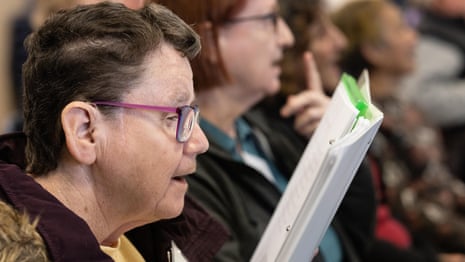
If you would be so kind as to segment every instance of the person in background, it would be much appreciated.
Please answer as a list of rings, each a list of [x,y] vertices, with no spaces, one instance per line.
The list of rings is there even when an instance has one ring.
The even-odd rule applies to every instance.
[[[45,262],[49,261],[46,248],[42,238],[36,230],[38,220],[31,222],[29,217],[26,213],[21,213],[0,200],[0,261],[3,262],[13,261],[36,262]]]
[[[465,162],[462,158],[465,154],[465,108],[462,103],[465,99],[465,0],[411,0],[405,8],[408,12],[410,21],[417,27],[419,34],[418,48],[415,53],[415,60],[416,70],[405,78],[399,91],[400,96],[408,102],[414,104],[431,124],[439,127],[442,134],[443,146],[447,149],[445,153],[447,164],[452,173],[461,180],[465,182]]]
[[[304,70],[302,70],[301,57],[305,52],[310,51],[315,61],[325,93],[331,95],[338,84],[342,74],[341,68],[339,63],[343,52],[347,47],[347,40],[343,33],[332,23],[330,16],[330,12],[325,9],[324,1],[318,0],[309,0],[303,1],[289,0],[282,0],[281,3],[283,15],[294,34],[298,36],[293,47],[286,50],[283,65],[283,73],[282,80],[283,84],[282,93],[286,95],[291,95],[299,92],[304,86],[306,76]]]
[[[64,9],[68,9],[80,5],[86,5],[99,3],[104,1],[100,0],[36,0],[29,9],[30,13],[28,18],[30,27],[34,31],[39,28],[50,15],[55,13],[60,10]],[[107,2],[122,3],[127,7],[133,9],[138,9],[144,6],[146,2],[145,0],[111,0]]]
[[[387,243],[384,245],[377,245],[371,251],[372,258],[378,261],[463,261],[464,255],[443,253],[434,246],[423,230],[414,227],[409,223],[407,213],[399,211],[399,204],[406,204],[410,198],[407,189],[417,189],[418,182],[430,182],[427,178],[443,176],[442,168],[437,168],[440,163],[437,134],[433,128],[425,124],[420,115],[414,108],[402,103],[396,96],[396,91],[402,78],[414,70],[414,50],[416,46],[416,32],[406,22],[400,9],[391,2],[383,0],[362,0],[349,3],[341,7],[333,16],[334,22],[348,38],[348,46],[341,61],[343,70],[355,76],[360,75],[363,69],[369,70],[372,100],[384,113],[385,117],[382,125],[369,151],[370,165],[377,190],[378,199],[376,233],[376,238]],[[427,133],[428,145],[421,140]],[[436,172],[433,174],[425,175],[429,172]],[[416,202],[420,208],[420,202]]]
[[[227,236],[225,229],[197,205],[185,197],[188,186],[185,177],[196,170],[196,155],[207,151],[208,142],[197,123],[198,107],[192,104],[194,100],[192,72],[189,62],[200,50],[200,42],[197,34],[177,16],[164,7],[153,4],[138,10],[131,10],[121,4],[102,3],[94,5],[86,5],[58,12],[27,38],[26,45],[28,58],[23,67],[24,91],[24,133],[5,134],[0,137],[0,199],[15,209],[27,212],[33,221],[38,218],[37,230],[44,240],[51,261],[145,261],[124,233],[134,228],[158,221],[158,233],[151,243],[159,248],[153,251],[157,261],[168,261],[168,251],[177,252],[176,246],[183,250],[185,246],[215,253]]]
[[[292,45],[294,38],[286,24],[279,14],[278,1],[268,0],[266,1],[217,1],[213,3],[206,1],[155,1],[168,7],[194,27],[201,36],[204,52],[192,62],[198,102],[203,108],[200,123],[210,142],[210,149],[198,159],[199,167],[195,175],[188,179],[191,185],[188,193],[200,202],[227,227],[231,234],[230,239],[217,255],[215,261],[249,261],[252,254],[307,143],[300,136],[310,137],[324,112],[329,99],[322,91],[318,81],[318,74],[310,56],[306,56],[305,63],[308,73],[314,77],[306,83],[307,89],[288,101],[283,108],[287,115],[295,115],[296,128],[271,121],[258,106],[267,97],[276,95],[280,88],[281,61],[283,56],[283,49]],[[333,248],[331,252],[325,254],[320,247],[319,259],[325,256],[328,261],[339,261],[343,255],[342,239],[338,235],[336,225],[332,224],[325,237]]]

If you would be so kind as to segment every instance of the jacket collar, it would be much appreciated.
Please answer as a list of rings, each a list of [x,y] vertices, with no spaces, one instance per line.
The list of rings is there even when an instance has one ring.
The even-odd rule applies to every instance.
[[[72,212],[47,191],[32,178],[26,175],[23,170],[25,165],[24,154],[25,138],[24,134],[17,133],[13,134],[0,136],[0,190],[4,195],[6,201],[19,210],[26,210],[31,219],[39,218],[37,229],[44,240],[48,249],[49,255],[52,261],[111,261],[113,260],[101,251],[98,242],[91,231],[86,222]]]

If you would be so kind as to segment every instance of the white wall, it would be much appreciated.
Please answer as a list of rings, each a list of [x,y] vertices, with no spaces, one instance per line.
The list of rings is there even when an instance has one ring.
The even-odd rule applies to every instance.
[[[9,121],[14,109],[12,89],[11,86],[11,80],[9,71],[10,47],[11,40],[10,36],[11,32],[11,24],[9,23],[10,19],[20,11],[26,0],[0,0],[0,133],[4,132],[7,122]]]

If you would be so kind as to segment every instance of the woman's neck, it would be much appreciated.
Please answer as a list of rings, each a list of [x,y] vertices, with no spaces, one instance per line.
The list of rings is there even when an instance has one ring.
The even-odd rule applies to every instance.
[[[67,168],[63,169],[58,166],[57,170],[50,172],[47,176],[35,177],[35,181],[56,197],[59,201],[87,223],[90,229],[100,244],[110,246],[117,241],[120,236],[126,231],[129,230],[128,225],[123,225],[122,220],[118,220],[114,214],[107,214],[107,209],[102,209],[102,205],[98,204],[102,201],[93,189],[96,188],[87,174],[80,172],[84,169],[78,168]],[[112,224],[105,218],[110,217],[117,222]]]
[[[399,86],[400,76],[387,72],[373,70],[370,74],[370,79],[371,93],[374,101],[382,101],[386,99],[391,98],[396,95],[397,89]]]

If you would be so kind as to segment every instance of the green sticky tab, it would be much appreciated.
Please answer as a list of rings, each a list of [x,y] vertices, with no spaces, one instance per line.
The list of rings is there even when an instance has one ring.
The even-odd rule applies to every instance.
[[[359,116],[367,117],[367,113],[369,108],[369,104],[368,103],[362,94],[358,85],[356,81],[353,77],[346,73],[343,73],[342,77],[342,81],[345,87],[350,99],[352,103],[359,111],[358,117]]]

